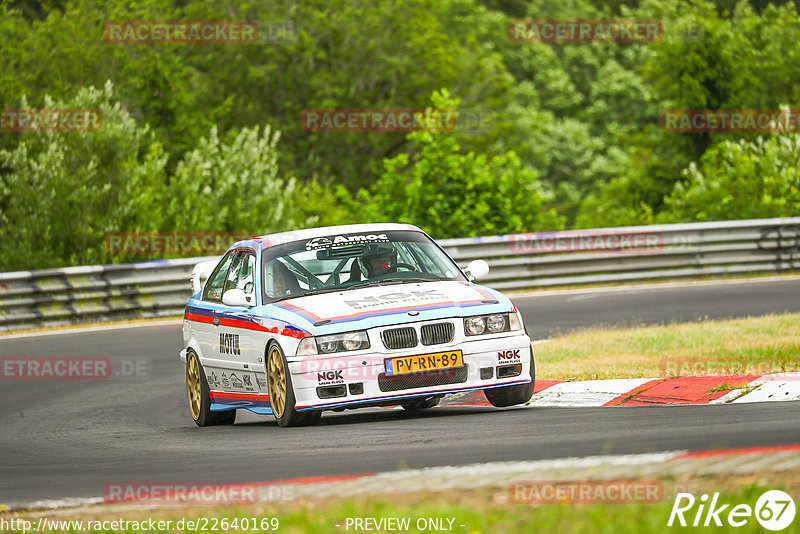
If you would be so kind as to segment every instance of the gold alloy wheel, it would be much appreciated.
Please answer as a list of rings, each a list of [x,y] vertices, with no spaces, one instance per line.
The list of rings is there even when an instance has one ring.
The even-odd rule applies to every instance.
[[[187,356],[186,375],[186,380],[190,411],[195,420],[199,420],[201,409],[201,381],[198,361],[196,356],[192,353]]]
[[[269,393],[269,402],[275,416],[279,418],[283,416],[286,403],[286,383],[283,359],[279,350],[276,346],[273,346],[269,352],[268,363]]]

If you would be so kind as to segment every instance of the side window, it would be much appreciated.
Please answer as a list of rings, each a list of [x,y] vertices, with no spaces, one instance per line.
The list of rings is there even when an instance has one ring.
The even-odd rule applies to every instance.
[[[299,283],[296,275],[279,259],[273,259],[266,263],[264,274],[265,293],[268,298],[282,298],[288,296],[298,295],[303,291]]]
[[[255,263],[255,255],[247,252],[239,252],[232,263],[225,284],[224,291],[231,289],[241,289],[246,295],[253,296]]]
[[[234,258],[233,252],[231,252],[222,261],[211,275],[206,283],[203,295],[203,300],[216,301],[221,301],[223,291],[223,287],[225,283],[231,263]]]

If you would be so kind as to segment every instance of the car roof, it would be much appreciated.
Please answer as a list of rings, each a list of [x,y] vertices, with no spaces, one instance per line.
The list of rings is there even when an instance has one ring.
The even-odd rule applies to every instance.
[[[249,246],[260,245],[260,248],[267,248],[288,242],[306,240],[325,236],[358,233],[369,233],[402,230],[423,231],[414,225],[401,223],[369,223],[367,224],[358,224],[331,226],[289,231],[264,235],[235,243],[230,248],[249,245]]]

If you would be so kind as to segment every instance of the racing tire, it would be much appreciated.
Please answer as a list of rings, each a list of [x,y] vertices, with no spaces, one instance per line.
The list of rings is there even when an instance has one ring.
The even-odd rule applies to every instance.
[[[533,351],[531,351],[530,367],[531,381],[530,383],[504,387],[490,388],[483,390],[488,401],[495,407],[506,407],[525,403],[529,401],[533,395],[535,380],[535,368],[534,364]]]
[[[277,424],[282,427],[300,426],[317,424],[321,417],[321,411],[298,412],[295,408],[296,402],[291,379],[291,375],[288,371],[288,363],[282,350],[277,342],[273,341],[267,346],[266,369],[270,404]]]
[[[186,382],[190,413],[195,423],[199,427],[234,424],[237,410],[211,411],[210,389],[202,366],[197,355],[193,350],[189,349],[186,356]]]
[[[416,412],[432,408],[438,405],[442,397],[440,396],[431,396],[429,397],[423,397],[401,402],[400,405],[404,410],[411,412]]]

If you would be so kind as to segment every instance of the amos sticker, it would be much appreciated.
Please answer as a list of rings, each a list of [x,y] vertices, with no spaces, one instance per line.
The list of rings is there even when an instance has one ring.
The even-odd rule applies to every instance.
[[[380,243],[385,243],[390,241],[386,233],[380,234],[358,234],[342,235],[330,237],[321,237],[312,239],[306,243],[306,250],[315,250],[340,246],[359,244]]]

